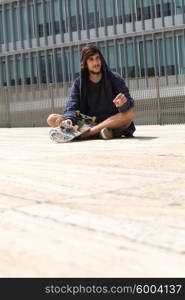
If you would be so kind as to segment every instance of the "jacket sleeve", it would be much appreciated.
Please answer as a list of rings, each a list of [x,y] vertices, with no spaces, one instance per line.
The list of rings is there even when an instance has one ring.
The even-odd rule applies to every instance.
[[[125,83],[124,79],[117,73],[114,73],[114,76],[112,78],[115,94],[118,95],[120,93],[124,94],[127,99],[127,101],[124,105],[119,108],[118,107],[119,112],[123,112],[133,107],[134,107],[134,100],[131,96],[128,88]]]
[[[76,110],[79,110],[80,104],[80,78],[77,78],[74,82],[71,89],[71,93],[67,100],[67,101],[64,107],[64,119],[70,119],[74,121],[75,122],[77,116],[76,114]]]

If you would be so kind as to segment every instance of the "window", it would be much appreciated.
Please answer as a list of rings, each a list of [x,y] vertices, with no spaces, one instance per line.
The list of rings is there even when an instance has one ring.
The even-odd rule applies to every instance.
[[[123,1],[121,0],[117,0],[116,3],[116,10],[117,22],[118,24],[122,24],[123,22]]]
[[[59,82],[63,82],[63,78],[62,69],[63,65],[62,67],[62,62],[61,49],[58,49],[56,52],[56,65],[57,71],[56,69],[57,75],[57,81]]]
[[[160,39],[158,39],[157,42],[157,46],[158,58],[159,70],[159,74],[160,76],[164,76],[165,74],[165,66],[164,51],[164,40]]]
[[[43,37],[44,35],[43,20],[43,8],[41,3],[37,3],[37,9],[38,25],[38,33],[39,37]]]
[[[17,84],[20,85],[22,84],[22,79],[21,64],[21,59],[20,55],[17,55],[16,57],[16,61],[17,75]]]
[[[115,5],[115,1],[114,0],[114,4],[112,0],[106,0],[106,7],[105,5],[106,11],[106,24],[109,25],[113,25],[113,5]]]
[[[167,16],[171,16],[172,12],[171,7],[171,2],[168,0],[163,0],[163,11],[164,17]]]
[[[151,0],[143,0],[143,13],[144,19],[151,19]]]
[[[45,61],[46,59],[44,54],[41,54],[40,57],[40,69],[41,75],[40,82],[42,83],[46,83],[46,61]]]
[[[7,85],[6,70],[6,64],[5,60],[2,60],[1,66],[2,68],[2,74],[1,72],[2,76],[2,82],[3,86],[6,86]]]
[[[31,80],[30,79],[31,70],[30,72],[30,60],[28,55],[24,55],[24,63],[25,77],[25,82],[26,84],[30,84]]]
[[[5,22],[6,28],[7,40],[8,42],[12,42],[13,39],[11,27],[11,14],[9,6],[6,6],[5,9]]]
[[[104,5],[104,1],[102,0],[97,0],[97,5],[98,21],[98,27],[101,27],[105,25],[104,22],[104,8],[105,10]]]
[[[46,33],[47,36],[51,35],[51,16],[50,5],[48,4],[51,4],[47,1],[44,2],[45,15],[45,19],[46,25],[45,23],[46,29],[45,27]]]
[[[80,1],[79,2],[79,27],[81,30],[85,29],[85,12],[84,14],[85,10],[84,3],[82,0]]]
[[[184,37],[182,36],[178,36],[177,39],[178,56],[179,72],[181,74],[185,74],[185,57],[184,44],[185,46]]]
[[[10,57],[9,60],[9,69],[10,81],[10,85],[15,85],[15,74],[14,65],[14,61],[13,57]]]
[[[138,68],[138,72],[140,76],[140,77],[144,77],[145,76],[145,72],[144,57],[144,50],[143,41],[139,41],[141,42],[137,43],[137,53],[139,65]]]
[[[113,46],[108,46],[109,58],[109,66],[112,71],[116,71],[116,58],[115,47]]]
[[[153,76],[155,75],[154,60],[153,45],[153,41],[151,40],[147,41],[146,42],[146,58],[147,68],[148,76]]]
[[[68,14],[67,5],[67,1],[65,1],[63,0],[62,3],[61,8],[62,6],[63,21],[63,31],[65,32],[69,32],[68,24],[67,19],[68,21]]]
[[[156,18],[160,18],[161,16],[161,4],[160,0],[156,0],[155,3],[156,4],[155,7],[155,16]]]
[[[71,25],[71,31],[77,31],[77,17],[76,4],[74,0],[68,0],[69,8],[70,23]]]
[[[18,17],[18,9],[17,4],[16,2],[13,6],[13,21],[12,19],[13,23],[14,35],[15,41],[18,41],[19,39],[19,32]]]
[[[66,65],[65,71],[65,75],[66,81],[70,82],[72,77],[71,70],[70,54],[68,49],[65,49],[64,54]]]
[[[30,38],[35,38],[36,36],[36,31],[35,24],[36,24],[34,11],[34,7],[32,2],[29,2],[28,5],[28,18],[29,30],[29,34]]]
[[[133,43],[129,43],[131,44],[127,44],[126,47],[127,62],[128,68],[128,77],[135,77],[135,67],[134,52],[134,47]]]
[[[54,65],[52,52],[48,52],[48,79],[50,83],[54,82],[54,72],[53,67]]]
[[[131,22],[132,20],[132,1],[124,0],[124,4],[125,16],[125,22]]]
[[[54,34],[59,34],[60,32],[60,17],[59,4],[58,0],[54,0],[53,4],[54,8]]]
[[[123,76],[125,76],[126,72],[126,68],[125,57],[125,53],[126,49],[125,44],[120,43],[122,44],[118,44],[119,60],[119,73]]]
[[[133,15],[135,15],[135,19],[138,21],[142,20],[141,19],[141,7],[142,5],[141,0],[136,0],[136,14]]]
[[[102,54],[106,61],[107,61],[107,54],[106,56],[107,53],[106,52],[105,43],[100,43],[98,46]]]
[[[3,32],[4,31],[3,28],[2,12],[0,9],[0,44],[3,44],[4,43],[4,39]]]
[[[33,84],[36,84],[38,81],[38,65],[37,58],[36,54],[32,54],[32,60],[31,58],[32,65],[33,77],[32,81],[33,79]]]
[[[80,55],[78,50],[75,50],[74,53],[74,69],[75,77],[79,76],[80,68]]]
[[[94,0],[87,0],[88,14],[89,29],[90,28],[94,28],[95,26],[95,13]]]
[[[172,38],[170,37],[171,38],[167,38],[165,39],[166,45],[166,50],[167,66],[167,74],[170,75],[174,75],[175,73],[175,65],[174,50]]]
[[[27,17],[25,4],[21,4],[21,24],[23,35],[23,40],[28,40],[28,32],[29,30],[27,26],[28,25],[27,22]]]
[[[183,8],[182,0],[176,0],[174,1],[175,9],[175,14],[181,14],[183,11],[182,7]]]

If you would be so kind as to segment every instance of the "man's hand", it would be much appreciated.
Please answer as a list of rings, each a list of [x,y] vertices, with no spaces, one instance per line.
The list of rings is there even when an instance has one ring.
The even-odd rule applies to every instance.
[[[127,99],[124,94],[121,93],[117,95],[113,101],[116,107],[118,108],[124,105],[127,101]]]

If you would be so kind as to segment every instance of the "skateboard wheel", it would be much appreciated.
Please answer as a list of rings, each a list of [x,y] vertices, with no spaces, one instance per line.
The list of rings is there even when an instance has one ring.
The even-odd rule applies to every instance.
[[[97,121],[96,120],[96,116],[93,116],[92,119],[93,122]]]
[[[55,125],[58,126],[61,124],[61,120],[59,119],[58,118],[55,122]]]
[[[74,131],[78,131],[79,130],[79,126],[78,125],[74,125],[73,127]]]

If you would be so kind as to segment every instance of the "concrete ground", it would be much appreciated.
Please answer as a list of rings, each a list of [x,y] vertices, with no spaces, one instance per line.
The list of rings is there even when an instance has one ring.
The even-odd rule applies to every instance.
[[[0,151],[0,244],[0,277],[185,277],[185,125],[165,126],[137,126],[136,139],[95,140],[74,142],[66,144],[55,144],[48,137],[49,128],[24,128],[0,129],[1,146]]]

